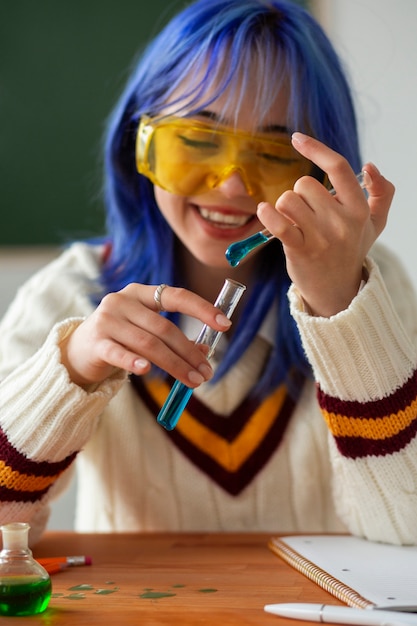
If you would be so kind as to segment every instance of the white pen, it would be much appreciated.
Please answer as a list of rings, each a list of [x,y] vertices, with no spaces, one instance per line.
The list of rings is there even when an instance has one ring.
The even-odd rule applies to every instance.
[[[328,623],[365,626],[392,626],[417,625],[417,614],[400,612],[394,610],[364,609],[339,606],[315,604],[291,603],[283,603],[281,604],[272,604],[263,606],[265,611],[283,617],[301,620]]]

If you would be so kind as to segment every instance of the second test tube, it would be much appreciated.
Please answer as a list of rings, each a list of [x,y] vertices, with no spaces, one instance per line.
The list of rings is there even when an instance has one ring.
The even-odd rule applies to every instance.
[[[177,380],[172,387],[168,396],[157,417],[158,423],[168,430],[172,430],[176,425],[193,391],[194,390]],[[224,284],[213,306],[218,308],[230,319],[238,303],[247,286],[231,279],[226,279]],[[209,349],[207,358],[211,357],[220,338],[223,333],[212,329],[209,325],[204,325],[201,330],[195,343],[208,345]]]

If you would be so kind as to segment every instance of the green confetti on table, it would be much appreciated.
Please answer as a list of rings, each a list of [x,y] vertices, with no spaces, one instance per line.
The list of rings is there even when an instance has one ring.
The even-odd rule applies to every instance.
[[[150,591],[146,591],[146,592],[142,594],[141,593],[139,597],[143,599],[158,599],[168,597],[172,597],[176,595],[175,593],[165,592]]]
[[[203,588],[198,590],[200,591],[198,592],[203,593],[212,593],[217,592],[217,589],[211,588]]]

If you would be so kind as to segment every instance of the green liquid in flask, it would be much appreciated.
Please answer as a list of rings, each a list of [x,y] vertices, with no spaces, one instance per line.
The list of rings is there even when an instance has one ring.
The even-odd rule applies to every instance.
[[[22,522],[14,522],[0,526],[3,547],[0,553],[0,616],[27,616],[41,613],[47,608],[52,592],[52,587],[49,573],[33,557],[32,553],[28,546],[28,538],[29,524]]]
[[[0,615],[5,616],[25,616],[37,614],[43,612],[47,607],[51,596],[52,588],[50,579],[40,581],[38,577],[30,577],[14,576],[9,578],[5,577],[0,579]]]

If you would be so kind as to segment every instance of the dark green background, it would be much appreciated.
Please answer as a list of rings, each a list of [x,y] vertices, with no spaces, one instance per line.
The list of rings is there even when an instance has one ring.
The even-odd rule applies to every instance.
[[[105,121],[123,88],[134,58],[144,44],[156,34],[169,18],[187,3],[181,0],[0,0],[0,200],[1,212],[0,245],[38,245],[61,244],[73,239],[101,234],[103,226],[103,212],[101,200],[101,143]]]

